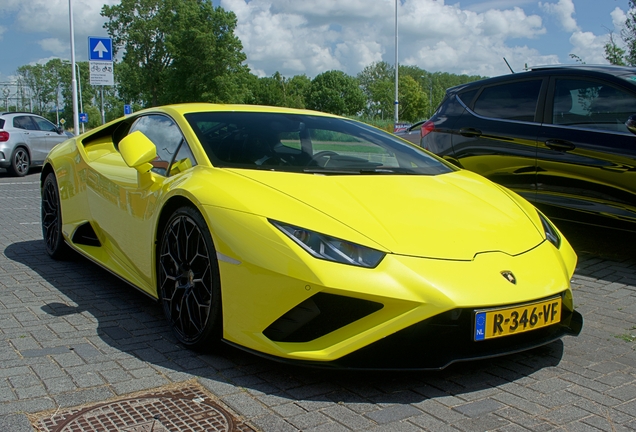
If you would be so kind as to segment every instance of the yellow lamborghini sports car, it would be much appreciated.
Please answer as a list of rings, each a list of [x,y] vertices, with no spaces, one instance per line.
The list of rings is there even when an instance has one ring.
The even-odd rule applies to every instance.
[[[59,260],[73,249],[159,301],[179,342],[190,349],[209,350],[220,340],[263,356],[321,367],[438,369],[456,361],[491,357],[533,348],[581,332],[582,316],[574,310],[570,280],[576,264],[576,254],[552,223],[524,199],[476,174],[459,169],[408,142],[360,122],[318,112],[259,106],[186,104],[144,110],[64,142],[51,151],[42,170],[42,228],[48,254]]]

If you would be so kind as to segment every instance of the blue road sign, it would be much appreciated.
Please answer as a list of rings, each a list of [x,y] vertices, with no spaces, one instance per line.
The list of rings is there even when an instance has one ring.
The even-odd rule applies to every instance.
[[[112,39],[107,37],[89,37],[88,50],[89,48],[89,61],[113,61],[112,48]]]
[[[131,106],[132,105],[126,104],[124,106],[124,115],[128,115],[132,113]]]
[[[88,114],[86,113],[79,113],[79,119],[80,123],[88,123]]]

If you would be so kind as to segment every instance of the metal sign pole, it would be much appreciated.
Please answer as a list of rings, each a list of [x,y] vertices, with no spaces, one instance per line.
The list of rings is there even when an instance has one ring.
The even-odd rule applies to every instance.
[[[101,110],[102,120],[102,124],[105,124],[105,120],[104,101],[104,86],[101,86]]]
[[[77,82],[75,70],[75,56],[73,17],[73,13],[72,0],[69,0],[69,12],[70,34],[71,59],[72,73],[72,86],[73,108],[74,134],[79,136],[79,116],[78,107],[77,86]]]

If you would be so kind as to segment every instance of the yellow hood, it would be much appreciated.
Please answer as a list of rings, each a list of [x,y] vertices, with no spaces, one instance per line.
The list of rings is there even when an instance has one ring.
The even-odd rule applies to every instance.
[[[486,179],[467,171],[461,171],[435,176],[405,175],[318,175],[249,170],[233,170],[234,172],[274,189],[327,215],[361,234],[395,254],[443,259],[470,260],[479,252],[500,251],[514,256],[535,247],[545,239],[531,218],[538,219],[536,215],[529,216],[515,201]],[[289,218],[280,220],[320,232],[313,220],[298,220],[291,208]],[[335,233],[322,231],[325,235]]]

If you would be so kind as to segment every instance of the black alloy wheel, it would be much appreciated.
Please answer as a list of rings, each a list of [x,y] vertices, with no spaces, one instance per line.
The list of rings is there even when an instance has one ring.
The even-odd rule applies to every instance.
[[[62,222],[60,198],[56,178],[54,173],[49,173],[46,177],[42,187],[41,208],[41,221],[43,237],[47,253],[54,259],[58,260],[67,258],[70,252],[70,248],[65,242],[62,233]]]
[[[10,173],[15,176],[22,177],[28,173],[30,165],[30,157],[28,151],[23,147],[19,147],[14,150],[11,159],[11,164],[9,168]]]
[[[198,211],[190,207],[182,207],[173,213],[163,231],[159,244],[157,265],[158,295],[165,313],[178,340],[188,348],[203,351],[208,351],[215,348],[222,335],[222,316],[219,269],[215,250],[205,221]]]

